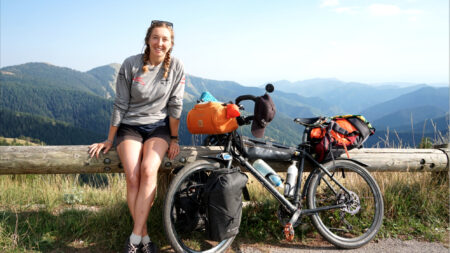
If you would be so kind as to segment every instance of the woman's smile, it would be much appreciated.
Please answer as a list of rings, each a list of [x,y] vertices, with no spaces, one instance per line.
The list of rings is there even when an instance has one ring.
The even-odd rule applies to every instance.
[[[150,55],[159,58],[164,57],[167,52],[169,51],[172,46],[173,43],[171,39],[171,34],[169,30],[167,28],[163,27],[158,27],[153,29],[153,31],[148,43],[149,43],[150,47]]]

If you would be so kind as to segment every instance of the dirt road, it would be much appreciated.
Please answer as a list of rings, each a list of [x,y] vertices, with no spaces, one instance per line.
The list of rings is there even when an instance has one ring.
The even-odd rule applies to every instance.
[[[237,247],[233,248],[234,252],[245,253],[307,253],[317,253],[321,252],[328,253],[386,253],[384,252],[393,253],[450,253],[448,246],[438,243],[422,242],[414,240],[403,241],[398,239],[386,239],[370,243],[361,248],[350,250],[346,250],[338,249],[331,245],[323,245],[315,246],[286,244],[282,244],[275,246],[263,244],[241,244]]]

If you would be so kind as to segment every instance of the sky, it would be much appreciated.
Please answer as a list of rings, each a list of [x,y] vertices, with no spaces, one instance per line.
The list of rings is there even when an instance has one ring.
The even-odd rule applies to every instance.
[[[113,63],[122,63],[125,58],[143,52],[145,33],[152,20],[167,20],[174,23],[175,41],[173,55],[182,61],[188,74],[209,79],[234,81],[246,86],[255,86],[279,80],[297,81],[315,78],[336,78],[343,81],[375,84],[384,82],[433,83],[449,83],[449,0],[398,0],[394,1],[374,0],[286,0],[282,1],[244,0],[211,1],[203,0],[138,1],[108,0],[0,0],[0,67],[15,65],[31,62],[44,62],[81,71]]]

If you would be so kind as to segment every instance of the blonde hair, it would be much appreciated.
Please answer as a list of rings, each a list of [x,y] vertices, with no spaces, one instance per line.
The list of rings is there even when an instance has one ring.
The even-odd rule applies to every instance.
[[[142,70],[147,73],[149,69],[148,65],[150,64],[150,47],[148,43],[149,39],[154,28],[160,27],[164,27],[168,29],[170,31],[171,35],[172,46],[173,48],[174,42],[174,33],[172,27],[162,22],[157,22],[153,24],[148,28],[147,33],[145,37],[145,48],[143,56],[143,65]],[[164,60],[164,79],[167,79],[171,60],[171,57],[172,47],[166,54]]]

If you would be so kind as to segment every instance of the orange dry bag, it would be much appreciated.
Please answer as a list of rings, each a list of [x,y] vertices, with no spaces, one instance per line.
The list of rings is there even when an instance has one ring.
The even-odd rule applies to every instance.
[[[188,129],[191,134],[222,134],[230,132],[235,130],[239,127],[237,121],[235,117],[231,118],[227,118],[227,106],[222,103],[218,102],[209,102],[197,104],[188,112],[187,119],[187,125]]]

